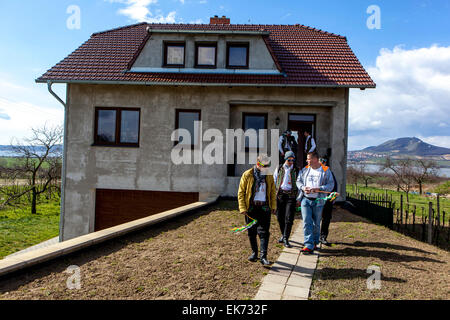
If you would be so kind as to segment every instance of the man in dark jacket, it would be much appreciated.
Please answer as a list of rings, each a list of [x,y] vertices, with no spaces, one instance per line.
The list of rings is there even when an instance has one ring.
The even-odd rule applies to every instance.
[[[285,247],[289,248],[293,247],[289,244],[289,240],[294,220],[296,204],[296,198],[298,193],[298,189],[296,183],[298,173],[298,169],[295,164],[295,153],[289,150],[285,155],[285,160],[274,173],[274,180],[277,196],[277,216],[282,236],[279,241],[279,243],[284,243]]]
[[[332,212],[334,201],[327,200],[324,206],[322,213],[322,220],[321,227],[320,242],[325,245],[329,246],[330,244],[327,240],[327,239],[329,232],[329,227],[332,217]],[[337,182],[333,172],[331,171],[334,182],[334,187],[332,191],[333,192],[337,192]],[[320,161],[324,166],[328,166],[328,159],[324,158],[321,158]]]
[[[284,163],[285,159],[285,154],[289,151],[295,152],[293,153],[297,155],[297,151],[298,145],[296,141],[294,136],[292,136],[292,132],[289,130],[287,130],[280,136],[278,145],[279,151],[279,164]]]

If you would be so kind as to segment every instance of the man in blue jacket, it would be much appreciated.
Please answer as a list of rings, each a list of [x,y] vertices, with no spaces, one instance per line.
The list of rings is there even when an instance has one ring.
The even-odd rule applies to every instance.
[[[325,202],[326,201],[319,199],[326,197],[326,194],[320,192],[331,192],[334,187],[334,180],[330,169],[319,162],[319,155],[315,152],[310,152],[307,156],[307,161],[308,165],[304,168],[298,176],[296,183],[299,190],[299,194],[297,198],[297,202],[301,206],[301,210],[303,219],[304,241],[304,248],[302,249],[302,253],[307,254],[313,253],[319,243],[320,231],[320,225],[322,216],[322,212]]]
[[[327,239],[329,232],[329,227],[332,217],[332,212],[334,201],[328,200],[327,200],[324,206],[322,213],[322,222],[321,227],[320,242],[325,245],[330,246],[330,244],[327,240]],[[334,185],[332,192],[337,192],[337,182],[333,173],[334,172],[331,172],[333,177]],[[324,166],[328,166],[328,159],[326,158],[321,158],[323,159],[319,159],[320,163],[324,165]]]

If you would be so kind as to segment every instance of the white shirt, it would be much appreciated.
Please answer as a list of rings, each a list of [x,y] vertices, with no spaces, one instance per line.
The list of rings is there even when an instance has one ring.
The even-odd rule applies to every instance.
[[[311,137],[313,136],[309,135],[306,140],[305,143],[305,149],[306,153],[312,152],[316,149],[316,145],[315,140]],[[308,141],[310,138],[311,140],[311,149],[308,151],[307,149]]]
[[[314,169],[311,167],[309,173],[306,178],[305,185],[303,188],[303,192],[305,189],[305,187],[315,188],[319,188],[321,183],[320,179],[322,175],[323,171],[322,167],[321,165],[318,169]],[[306,194],[304,195],[310,198],[316,198],[320,195],[318,193],[314,193]]]
[[[292,189],[291,172],[292,168],[293,170],[293,165],[289,166],[288,166],[285,164],[283,165],[285,172],[284,178],[280,186],[281,189],[286,191],[290,191]],[[275,185],[277,182],[278,174],[278,170],[276,170],[274,174],[274,179]]]
[[[254,201],[260,201],[265,202],[266,200],[266,183],[264,182],[263,181],[260,185],[259,189],[255,191]]]

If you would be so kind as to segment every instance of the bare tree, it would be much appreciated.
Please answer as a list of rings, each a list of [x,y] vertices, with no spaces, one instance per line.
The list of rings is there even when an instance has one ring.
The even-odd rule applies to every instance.
[[[350,183],[355,184],[356,189],[357,189],[358,182],[359,178],[359,173],[357,169],[352,165],[351,165],[347,167],[347,178]],[[356,192],[356,190],[354,191]]]
[[[397,162],[392,161],[392,159],[388,156],[384,162],[383,167],[392,171],[394,175],[393,174],[393,179],[396,184],[398,189],[400,189],[406,193],[406,198],[409,203],[409,193],[415,181],[414,160],[410,158],[398,160]]]
[[[419,186],[419,191],[421,195],[423,192],[423,184],[431,179],[437,175],[439,168],[439,167],[436,161],[429,159],[431,160],[423,159],[416,159],[414,165],[415,163],[415,172],[414,177],[413,175],[415,181]]]
[[[364,181],[366,189],[368,186],[369,181],[373,179],[373,175],[367,170],[367,164],[363,162],[360,162],[357,168],[359,175],[360,178]]]
[[[22,141],[13,140],[11,144],[11,148],[18,158],[16,166],[3,171],[13,185],[19,177],[27,180],[27,185],[21,188],[2,188],[3,198],[1,205],[2,207],[13,203],[25,195],[31,194],[31,212],[35,215],[36,209],[37,199],[39,195],[47,191],[52,185],[56,181],[61,177],[61,151],[58,145],[61,144],[63,136],[63,130],[61,126],[50,128],[44,126],[38,129],[33,128],[31,138],[27,138]]]

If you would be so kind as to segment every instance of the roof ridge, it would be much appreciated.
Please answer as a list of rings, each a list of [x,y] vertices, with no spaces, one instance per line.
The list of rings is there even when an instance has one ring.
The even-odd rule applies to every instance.
[[[91,36],[92,37],[97,35],[106,33],[123,29],[131,28],[136,27],[141,25],[145,25],[149,23],[146,22],[140,22],[135,24],[118,27],[115,28],[102,31],[93,33]]]
[[[322,33],[333,36],[345,39],[346,40],[348,39],[346,38],[348,37],[344,36],[334,33],[330,32],[320,29],[313,27],[300,24],[296,24],[294,25],[298,27],[307,28],[309,30],[310,30]]]
[[[229,24],[215,25],[207,24],[201,23],[203,24],[193,23],[195,24],[187,23],[155,23],[141,22],[135,24],[123,26],[103,31],[94,33],[90,36],[95,36],[101,34],[119,30],[129,28],[136,27],[142,25],[147,25],[150,29],[152,25],[153,26],[167,26],[165,27],[172,26],[230,26],[253,27],[251,28],[260,27],[264,28],[269,27],[298,27],[309,30],[336,37],[347,40],[347,37],[320,29],[314,27],[308,26],[301,24],[244,24]]]

